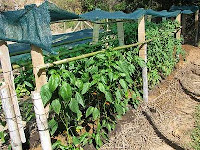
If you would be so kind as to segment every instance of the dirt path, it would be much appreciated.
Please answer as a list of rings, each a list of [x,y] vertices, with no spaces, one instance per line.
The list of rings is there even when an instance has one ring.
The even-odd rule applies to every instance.
[[[167,150],[179,150],[192,149],[190,145],[191,140],[190,137],[191,131],[194,127],[195,122],[194,117],[195,108],[200,101],[200,96],[199,98],[198,91],[200,94],[200,89],[199,85],[200,81],[200,49],[189,45],[184,45],[183,47],[187,53],[186,62],[181,62],[176,66],[176,70],[165,80],[150,92],[149,104],[147,108],[140,108],[137,110],[132,110],[127,113],[118,123],[115,131],[110,134],[110,141],[103,146],[100,150]]]

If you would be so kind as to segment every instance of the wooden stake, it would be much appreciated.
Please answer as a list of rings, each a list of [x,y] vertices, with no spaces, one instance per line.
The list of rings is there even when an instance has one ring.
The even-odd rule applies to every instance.
[[[33,71],[35,77],[36,89],[37,92],[40,92],[42,86],[47,83],[46,75],[46,71],[44,69],[39,71],[37,69],[38,66],[42,64],[43,65],[44,65],[44,61],[42,49],[34,45],[31,45],[31,55],[32,59]],[[45,111],[48,117],[49,111],[49,106],[48,104],[45,108]]]
[[[99,39],[99,34],[100,24],[94,24],[93,31],[93,42],[92,43],[94,44],[98,43]]]
[[[195,28],[196,32],[195,35],[195,45],[199,45],[197,44],[198,42],[198,32],[199,22],[198,24],[199,18],[199,10],[197,10],[195,14]]]
[[[144,102],[146,102],[147,104],[148,100],[148,86],[147,71],[147,66],[145,65],[142,69],[143,86],[143,98]],[[138,42],[144,42],[145,40],[145,21],[144,16],[139,19],[138,20]],[[139,56],[145,61],[146,64],[147,62],[147,44],[143,44],[145,45],[142,45],[139,52]]]
[[[162,21],[166,21],[167,18],[166,17],[162,17]]]
[[[34,108],[36,119],[37,125],[39,132],[41,143],[42,149],[45,150],[52,150],[50,134],[49,133],[48,127],[47,116],[46,117],[44,106],[39,92],[32,92],[32,98],[34,106]]]
[[[8,87],[9,91],[11,95],[11,99],[14,107],[14,109],[17,119],[18,126],[21,139],[22,143],[25,143],[26,141],[26,140],[23,127],[25,123],[22,120],[21,114],[20,111],[17,97],[15,89],[14,80],[12,69],[11,63],[10,60],[9,51],[5,41],[1,41],[0,44],[0,59],[3,72],[3,75],[5,83]]]
[[[2,101],[2,106],[5,116],[8,127],[9,132],[11,141],[11,145],[13,150],[22,150],[22,144],[20,134],[18,128],[17,120],[16,117],[12,101],[10,95],[8,87],[4,84],[2,88],[1,86],[0,92],[0,96]]]
[[[182,14],[182,34],[183,38],[184,38],[186,31],[186,14]]]
[[[124,44],[124,31],[123,22],[117,22],[117,26],[118,36],[119,46],[125,45]],[[117,21],[122,21],[118,19]]]
[[[176,17],[176,21],[179,22],[180,26],[181,24],[181,14],[180,14]],[[181,38],[181,28],[176,34],[176,38],[179,39]]]
[[[152,21],[152,15],[147,15],[147,21],[150,22]]]
[[[32,45],[31,46],[31,56],[32,58],[33,72],[35,76],[36,88],[37,93],[38,92],[40,92],[41,87],[45,84],[47,83],[46,75],[46,71],[44,70],[40,70],[39,73],[36,69],[38,66],[42,64],[43,65],[44,65],[44,61],[42,49],[36,46]]]

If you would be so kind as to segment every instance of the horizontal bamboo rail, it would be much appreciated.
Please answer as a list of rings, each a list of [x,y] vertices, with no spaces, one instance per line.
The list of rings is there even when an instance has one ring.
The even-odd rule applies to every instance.
[[[75,57],[65,59],[53,62],[54,63],[50,63],[43,65],[38,66],[37,69],[38,71],[42,69],[44,69],[55,66],[55,65],[59,65],[65,63],[66,63],[77,60],[93,56],[101,53],[105,53],[107,50],[108,49],[105,49],[98,51],[86,54],[85,54]],[[152,41],[154,39],[150,39],[140,43],[136,43],[128,45],[121,46],[113,48],[112,51],[122,50],[123,49],[130,48],[136,46],[145,44]]]

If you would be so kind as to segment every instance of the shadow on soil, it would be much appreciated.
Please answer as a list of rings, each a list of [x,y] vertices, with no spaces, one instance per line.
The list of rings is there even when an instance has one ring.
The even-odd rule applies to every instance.
[[[155,132],[157,136],[161,139],[167,144],[173,148],[177,150],[185,150],[185,149],[181,147],[177,144],[167,138],[161,133],[153,122],[150,115],[146,112],[144,111],[142,111],[142,114],[145,116],[149,123],[151,125]]]

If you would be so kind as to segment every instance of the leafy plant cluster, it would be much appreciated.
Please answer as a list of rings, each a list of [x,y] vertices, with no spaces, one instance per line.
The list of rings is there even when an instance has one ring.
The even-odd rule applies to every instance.
[[[66,143],[60,143],[58,140],[54,145],[54,149],[82,149],[84,145],[93,143],[98,149],[108,138],[108,133],[115,128],[117,119],[126,113],[131,105],[136,108],[141,100],[142,88],[141,68],[145,65],[142,59],[139,58],[139,47],[117,51],[112,51],[113,47],[117,46],[118,42],[114,41],[105,53],[65,64],[55,67],[48,71],[49,80],[47,84],[42,87],[41,94],[44,104],[50,104],[51,109],[49,125],[51,134],[52,135],[62,134],[66,136]],[[161,79],[170,74],[179,59],[179,55],[183,53],[181,46],[181,40],[175,39],[173,32],[180,26],[175,22],[167,21],[160,24],[150,23],[146,23],[146,35],[147,39],[155,38],[156,39],[148,44],[148,76],[150,88],[159,83]],[[125,23],[125,34],[126,44],[137,42],[137,23]],[[110,34],[103,37],[106,39],[113,38],[112,34],[116,35],[116,27],[115,25],[110,28],[112,29]]]

